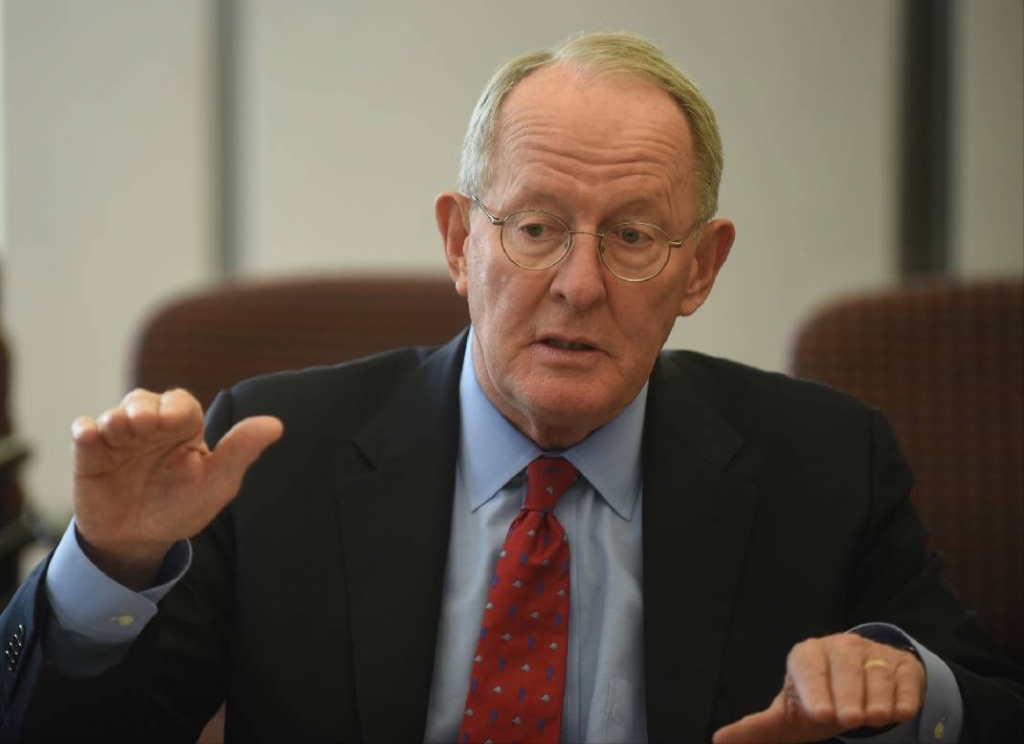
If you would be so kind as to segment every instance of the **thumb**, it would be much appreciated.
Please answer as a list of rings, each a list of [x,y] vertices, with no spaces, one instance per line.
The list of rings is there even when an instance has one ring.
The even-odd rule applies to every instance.
[[[256,461],[263,451],[282,436],[284,427],[280,420],[271,416],[257,416],[241,420],[230,429],[217,444],[210,457],[212,470],[224,485],[231,484],[233,490],[237,488],[245,471]]]
[[[762,711],[748,715],[743,718],[716,731],[713,737],[713,744],[750,744],[754,742],[771,741],[773,736],[778,737],[780,727],[785,723],[785,703],[781,692],[768,708]]]

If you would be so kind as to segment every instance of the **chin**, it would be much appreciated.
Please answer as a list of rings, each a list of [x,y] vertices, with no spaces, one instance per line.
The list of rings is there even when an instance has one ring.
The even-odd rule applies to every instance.
[[[532,437],[539,432],[550,432],[556,435],[558,449],[574,444],[615,417],[629,403],[610,399],[604,390],[594,390],[585,385],[563,385],[545,386],[525,391],[523,395],[516,396],[519,402],[518,408],[534,431],[526,433]],[[542,446],[555,448],[550,442],[537,441]]]

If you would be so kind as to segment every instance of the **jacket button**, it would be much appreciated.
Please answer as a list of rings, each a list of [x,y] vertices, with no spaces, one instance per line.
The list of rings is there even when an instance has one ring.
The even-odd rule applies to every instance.
[[[19,624],[14,632],[9,639],[3,656],[6,661],[7,669],[12,672],[16,671],[19,663],[21,654],[24,648],[25,634],[25,628],[23,624]]]

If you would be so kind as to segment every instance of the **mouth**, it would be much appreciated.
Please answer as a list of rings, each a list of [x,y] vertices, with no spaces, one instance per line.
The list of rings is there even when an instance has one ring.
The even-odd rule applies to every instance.
[[[596,350],[594,346],[583,342],[567,341],[561,339],[551,338],[544,338],[541,343],[552,348],[569,351],[591,351]]]

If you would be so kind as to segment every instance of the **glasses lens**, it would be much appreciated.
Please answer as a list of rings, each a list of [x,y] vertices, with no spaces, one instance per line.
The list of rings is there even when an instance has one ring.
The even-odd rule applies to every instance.
[[[504,249],[513,261],[524,268],[533,269],[545,268],[554,264],[564,253],[569,241],[569,229],[562,221],[550,214],[540,211],[527,210],[514,213],[507,218],[502,230],[501,238]]]
[[[644,279],[654,275],[663,267],[671,250],[668,237],[656,227],[643,223],[632,222],[616,225],[607,231],[603,240],[604,258],[606,265],[615,273],[624,278],[633,279]]]

